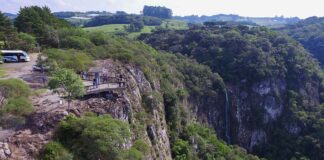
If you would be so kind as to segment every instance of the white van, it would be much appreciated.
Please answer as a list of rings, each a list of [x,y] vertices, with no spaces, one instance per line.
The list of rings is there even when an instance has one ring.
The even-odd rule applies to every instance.
[[[4,62],[28,62],[30,61],[30,57],[29,56],[25,51],[19,50],[2,50],[0,51]]]

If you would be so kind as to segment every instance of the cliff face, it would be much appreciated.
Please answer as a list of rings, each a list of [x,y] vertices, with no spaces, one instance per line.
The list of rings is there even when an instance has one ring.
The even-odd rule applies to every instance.
[[[127,81],[125,90],[121,92],[116,92],[112,95],[93,95],[82,100],[73,100],[72,109],[68,111],[65,102],[61,105],[57,96],[50,93],[46,93],[38,97],[33,97],[33,104],[37,109],[36,113],[27,118],[27,125],[16,131],[10,136],[0,143],[0,153],[1,159],[36,159],[40,151],[45,144],[52,139],[53,133],[59,121],[69,114],[74,114],[80,116],[87,112],[93,112],[99,115],[105,114],[109,114],[113,117],[129,123],[131,127],[132,137],[130,141],[123,147],[129,148],[133,145],[132,142],[139,139],[144,140],[150,147],[150,153],[145,155],[145,159],[171,159],[171,154],[169,140],[167,133],[167,128],[164,115],[163,103],[157,103],[153,110],[149,110],[144,107],[142,102],[142,98],[144,94],[153,92],[153,88],[146,78],[141,70],[131,65],[127,65],[109,60],[97,61],[97,67],[112,76],[123,75]],[[152,84],[157,92],[159,89],[159,82]],[[2,155],[2,151],[6,151]]]
[[[96,67],[103,71],[103,73],[113,76],[117,76],[121,73],[126,80],[126,89],[121,92],[116,92],[114,96],[107,99],[102,97],[96,98],[96,95],[86,100],[76,102],[77,109],[80,113],[90,111],[99,114],[109,114],[116,118],[127,122],[130,124],[132,133],[132,141],[140,139],[144,140],[150,147],[150,154],[146,155],[146,159],[171,159],[171,154],[169,140],[167,133],[167,128],[164,113],[164,107],[162,103],[157,103],[153,110],[147,110],[143,104],[143,97],[145,94],[153,92],[154,90],[159,91],[159,82],[155,80],[153,85],[146,79],[142,71],[138,68],[130,65],[126,65],[110,60],[106,60],[102,61],[97,61],[97,65]],[[126,148],[132,147],[132,142],[130,142]]]
[[[176,54],[180,53],[192,58],[209,67],[214,73],[218,73],[225,83],[221,90],[215,90],[216,94],[206,94],[202,96],[190,96],[188,101],[193,110],[194,117],[198,117],[198,120],[207,123],[215,129],[219,137],[232,144],[237,144],[256,154],[270,159],[295,158],[303,158],[316,159],[323,156],[323,135],[322,130],[323,108],[323,78],[322,71],[318,64],[302,46],[288,37],[276,33],[270,30],[260,27],[252,27],[229,25],[206,25],[204,26],[194,26],[187,30],[172,31],[168,30],[160,30],[151,34],[141,35],[139,39],[149,44],[156,49]],[[284,151],[280,148],[289,148]],[[315,147],[310,150],[310,146]]]
[[[192,100],[193,105],[198,107],[197,117],[214,127],[220,137],[232,144],[237,144],[251,151],[256,146],[271,143],[274,138],[273,130],[279,127],[284,127],[280,128],[292,136],[299,135],[303,130],[305,124],[300,123],[297,119],[291,118],[292,114],[289,102],[289,90],[286,80],[281,78],[270,78],[249,86],[244,80],[241,83],[233,85],[227,85],[228,102],[226,102],[226,92],[220,94],[217,99],[206,99]],[[312,108],[320,105],[319,86],[318,82],[306,82],[308,83],[298,85],[299,87],[295,89],[297,94],[300,95],[297,103],[306,107],[307,108]],[[229,127],[230,141],[226,135],[226,127]],[[229,112],[226,114],[226,103],[229,103]],[[229,121],[226,122],[226,117],[229,116]]]

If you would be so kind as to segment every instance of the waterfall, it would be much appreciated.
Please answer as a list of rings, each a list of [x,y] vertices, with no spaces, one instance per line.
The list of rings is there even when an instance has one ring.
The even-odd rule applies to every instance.
[[[224,90],[225,94],[225,101],[226,99],[225,106],[225,135],[227,143],[231,144],[229,143],[231,143],[230,130],[230,110],[228,94],[226,89]]]

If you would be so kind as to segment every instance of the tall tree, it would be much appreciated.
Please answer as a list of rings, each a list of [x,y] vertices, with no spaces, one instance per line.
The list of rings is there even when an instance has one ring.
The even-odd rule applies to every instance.
[[[85,93],[85,89],[82,80],[73,70],[67,69],[58,69],[54,74],[53,78],[50,80],[49,84],[50,88],[58,92],[61,91],[66,96],[68,103],[68,109],[70,109],[70,104],[72,100],[72,99],[83,96]]]
[[[169,19],[172,18],[172,10],[168,8],[164,7],[154,6],[144,6],[143,13],[144,16],[149,16],[161,18],[165,19]]]
[[[55,30],[60,28],[69,27],[69,25],[67,21],[63,20],[57,18],[53,15],[48,7],[44,7],[32,6],[30,7],[25,7],[20,10],[18,15],[14,23],[17,28],[19,32],[23,32],[32,34],[37,37],[37,41],[43,45],[45,45],[57,47],[58,44],[57,39],[57,33]]]
[[[14,37],[15,37],[14,32],[15,34],[15,30],[11,22],[8,17],[6,17],[1,11],[0,14],[0,48],[4,48],[8,43],[7,41],[8,41]]]

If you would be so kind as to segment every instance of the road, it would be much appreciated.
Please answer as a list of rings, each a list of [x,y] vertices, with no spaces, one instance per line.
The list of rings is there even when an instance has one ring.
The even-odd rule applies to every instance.
[[[36,62],[38,54],[34,53],[36,54],[30,54],[31,61],[30,62],[12,63],[5,63],[0,65],[2,69],[6,72],[6,76],[1,78],[0,79],[5,79],[16,78],[23,79],[23,76],[32,74],[32,66],[36,64]],[[4,130],[0,128],[0,141],[2,141],[6,139],[6,138],[10,136],[15,132],[14,129],[6,129]]]
[[[31,60],[30,61],[30,62],[12,63],[5,63],[1,65],[1,67],[7,74],[7,76],[2,78],[0,78],[1,79],[18,78],[22,78],[24,74],[25,75],[33,73],[32,72],[32,66],[36,64],[36,60],[37,60],[38,53],[34,53],[29,55]]]

